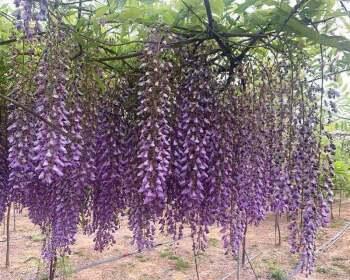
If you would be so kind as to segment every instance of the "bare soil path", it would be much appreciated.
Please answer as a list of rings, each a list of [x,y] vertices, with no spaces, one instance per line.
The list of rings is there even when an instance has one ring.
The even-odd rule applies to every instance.
[[[131,234],[125,225],[116,235],[117,244],[105,252],[101,253],[94,251],[92,238],[78,233],[77,242],[72,248],[72,254],[68,257],[59,261],[57,270],[59,275],[56,279],[79,280],[197,280],[193,258],[191,241],[188,237],[178,243],[172,243],[169,237],[159,236],[156,242],[167,243],[153,249],[140,253],[135,253],[135,248],[130,244]],[[4,268],[6,244],[1,225],[0,229],[0,280],[26,280],[43,279],[44,266],[40,260],[40,251],[43,238],[38,228],[31,224],[24,212],[16,218],[16,232],[11,232],[11,247],[10,268]],[[249,227],[247,235],[247,251],[250,258],[254,258],[252,263],[259,279],[284,279],[288,272],[292,270],[298,262],[298,256],[290,255],[287,239],[287,225],[285,217],[281,218],[282,245],[278,247],[275,246],[274,217],[270,216],[258,227]],[[350,229],[325,252],[320,253],[314,274],[307,278],[300,274],[294,279],[325,280],[350,280]],[[236,280],[236,262],[230,255],[225,255],[222,247],[219,230],[214,228],[209,237],[209,249],[198,257],[200,280]],[[319,232],[317,243],[319,247],[333,237],[350,219],[350,203],[343,203],[341,217],[336,216],[328,228],[324,229]],[[241,269],[241,280],[255,280],[254,274],[247,263],[245,268]]]

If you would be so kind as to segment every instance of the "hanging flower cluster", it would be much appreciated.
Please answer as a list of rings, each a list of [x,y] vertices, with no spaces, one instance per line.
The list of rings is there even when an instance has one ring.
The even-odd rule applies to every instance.
[[[323,132],[315,94],[320,90],[299,79],[297,83],[279,60],[260,68],[253,58],[238,66],[230,84],[224,86],[217,69],[211,65],[201,49],[193,54],[190,48],[178,53],[167,48],[164,39],[155,38],[160,42],[147,44],[140,63],[140,73],[135,80],[126,75],[111,78],[100,69],[96,75],[99,82],[107,80],[98,88],[91,77],[91,69],[81,61],[70,68],[66,51],[60,45],[64,38],[59,32],[47,43],[47,49],[41,60],[35,77],[36,89],[30,96],[17,89],[15,99],[33,110],[35,116],[15,106],[9,106],[8,151],[10,199],[26,207],[33,222],[40,225],[47,237],[43,255],[49,260],[58,253],[69,252],[69,246],[74,243],[79,224],[83,224],[84,232],[94,235],[95,249],[100,251],[115,242],[114,234],[120,226],[120,216],[127,215],[134,236],[133,241],[140,250],[152,246],[157,227],[176,238],[181,238],[185,227],[189,226],[195,250],[205,250],[207,243],[207,235],[211,226],[216,224],[222,227],[224,247],[236,255],[248,225],[258,225],[271,210],[277,214],[286,213],[290,218],[290,241],[293,252],[301,252],[304,272],[309,273],[314,265],[315,240],[317,229],[327,223],[331,198],[332,151],[335,146],[330,143],[321,154],[320,138]],[[6,149],[1,149],[0,158],[7,153]],[[321,166],[327,171],[321,175]],[[296,72],[304,70],[300,65]]]
[[[6,110],[2,110],[0,113],[0,222],[4,218],[4,214],[8,205],[9,197],[9,187],[8,178],[9,174],[8,165],[8,146],[6,128],[8,120],[7,121]],[[0,104],[1,108],[2,106],[4,104]]]
[[[137,132],[138,142],[136,146],[134,166],[135,172],[135,179],[133,183],[134,192],[131,196],[130,213],[130,226],[134,233],[134,241],[140,249],[151,246],[156,227],[155,222],[162,217],[166,202],[167,180],[169,172],[170,158],[170,128],[168,118],[170,114],[170,100],[172,93],[170,80],[173,66],[170,62],[164,61],[161,56],[164,51],[161,45],[150,45],[145,48],[145,55],[141,64],[141,68],[144,73],[140,78],[136,88],[138,101],[137,114],[137,123],[135,128]]]
[[[18,30],[23,30],[26,36],[30,37],[34,34],[42,31],[41,22],[45,21],[47,17],[48,11],[48,0],[42,0],[38,1],[39,3],[39,8],[37,9],[33,0],[14,0],[14,3],[17,9],[14,14],[16,18],[17,22],[16,21],[16,26]]]

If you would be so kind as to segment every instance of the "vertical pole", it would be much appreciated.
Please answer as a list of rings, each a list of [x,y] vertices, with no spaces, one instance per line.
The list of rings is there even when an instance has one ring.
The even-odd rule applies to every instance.
[[[333,202],[330,203],[331,216],[331,220],[334,220],[333,205]]]
[[[281,244],[281,234],[279,220],[279,213],[276,213],[275,216],[275,246],[280,246]],[[278,243],[277,240],[277,235],[278,237]]]
[[[275,214],[275,228],[274,226],[275,231],[274,232],[275,246],[277,245],[277,214]]]
[[[11,205],[9,202],[8,206],[6,228],[7,243],[5,244],[7,245],[6,250],[6,259],[5,266],[8,268],[10,265],[10,217],[11,209]]]
[[[256,280],[258,280],[258,277],[253,266],[251,261],[247,252],[246,251],[246,256],[251,269],[253,272]]]
[[[196,248],[196,247],[193,237],[192,238],[192,247],[194,259],[195,264],[195,268],[196,272],[197,280],[200,280],[198,265],[197,257]]]
[[[246,246],[245,241],[245,235],[242,243],[242,259],[241,261],[243,269],[245,265],[245,246],[246,248],[245,244]]]
[[[49,273],[49,280],[54,280],[55,276],[56,264],[57,260],[57,256],[54,256],[53,260],[52,258],[50,262]]]
[[[6,218],[5,220],[6,215],[5,213],[3,224],[3,235],[5,235],[6,231]]]
[[[237,254],[237,269],[236,280],[239,280],[240,278],[240,246],[239,246]]]
[[[245,224],[244,235],[242,243],[242,266],[243,268],[245,264],[246,254],[246,242],[247,226],[247,220]]]
[[[13,208],[13,231],[16,232],[16,208],[14,203]]]
[[[200,280],[199,272],[198,267],[197,257],[195,253],[194,258],[195,262],[195,266],[196,272],[197,280]]]

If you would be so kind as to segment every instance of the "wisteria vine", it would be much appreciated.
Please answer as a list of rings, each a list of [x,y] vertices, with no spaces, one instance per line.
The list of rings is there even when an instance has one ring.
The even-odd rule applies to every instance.
[[[248,224],[258,225],[270,211],[277,214],[286,213],[289,217],[291,252],[300,252],[305,273],[310,273],[314,265],[316,229],[327,224],[332,193],[332,156],[334,147],[328,134],[328,146],[322,147],[320,140],[324,134],[316,93],[323,92],[317,85],[309,85],[305,79],[294,79],[296,73],[309,70],[303,65],[285,67],[284,58],[278,58],[272,63],[262,58],[249,58],[238,66],[230,83],[226,85],[220,78],[219,70],[209,62],[204,50],[211,47],[204,44],[200,49],[187,47],[178,52],[167,48],[164,37],[155,36],[156,43],[150,43],[145,47],[136,78],[125,76],[112,76],[98,68],[96,76],[101,86],[97,87],[91,76],[91,69],[82,56],[78,63],[71,61],[64,46],[68,40],[63,33],[58,31],[48,36],[45,51],[40,59],[34,78],[34,85],[25,92],[22,87],[14,87],[13,98],[28,109],[9,104],[5,132],[1,114],[0,155],[0,220],[8,202],[12,201],[27,208],[32,221],[40,226],[46,237],[43,253],[46,259],[51,260],[58,254],[68,253],[81,224],[85,233],[94,235],[95,249],[100,251],[116,242],[114,234],[121,225],[121,216],[127,216],[134,236],[133,242],[140,249],[151,247],[158,227],[176,238],[182,238],[184,228],[189,227],[195,250],[205,250],[210,227],[218,224],[222,229],[224,247],[236,255]],[[24,1],[25,19],[32,18],[28,1]],[[331,91],[328,98],[335,98]],[[266,63],[262,68],[261,59]]]

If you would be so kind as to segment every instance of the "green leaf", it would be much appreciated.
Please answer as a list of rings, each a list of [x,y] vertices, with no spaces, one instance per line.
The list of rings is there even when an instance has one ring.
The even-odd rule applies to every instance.
[[[301,37],[305,37],[312,41],[313,43],[322,44],[326,46],[333,47],[339,50],[350,51],[350,41],[346,38],[342,36],[333,36],[324,34],[320,34],[313,29],[314,28],[309,27],[295,17],[294,16],[289,19],[286,25],[286,29],[293,32]],[[289,15],[290,7],[284,7],[284,9],[277,9],[275,15],[275,22],[277,22],[281,25],[284,24]]]
[[[118,2],[117,0],[113,0],[108,2],[110,3],[109,11],[112,12],[116,10],[118,6]]]
[[[138,7],[133,6],[129,7],[125,7],[121,13],[119,18],[123,20],[133,20],[141,18],[143,18],[145,11],[146,10],[142,7]]]
[[[98,87],[101,91],[104,91],[105,89],[105,84],[103,80],[102,82],[102,79],[97,75],[95,75],[96,82]]]
[[[246,0],[243,4],[239,5],[237,9],[234,11],[237,13],[241,13],[245,12],[248,8],[252,6],[257,2],[260,0]]]
[[[103,5],[105,6],[102,6],[96,9],[95,13],[96,17],[101,17],[107,13],[109,12],[109,6],[107,5]]]
[[[96,20],[92,20],[92,27],[95,33],[100,34],[101,32],[101,24]]]
[[[76,28],[79,29],[82,27],[86,26],[88,24],[88,20],[83,17],[82,17],[77,21]]]
[[[225,5],[223,0],[212,0],[211,3],[211,5],[214,16],[216,16],[220,18],[222,15],[223,14]]]

